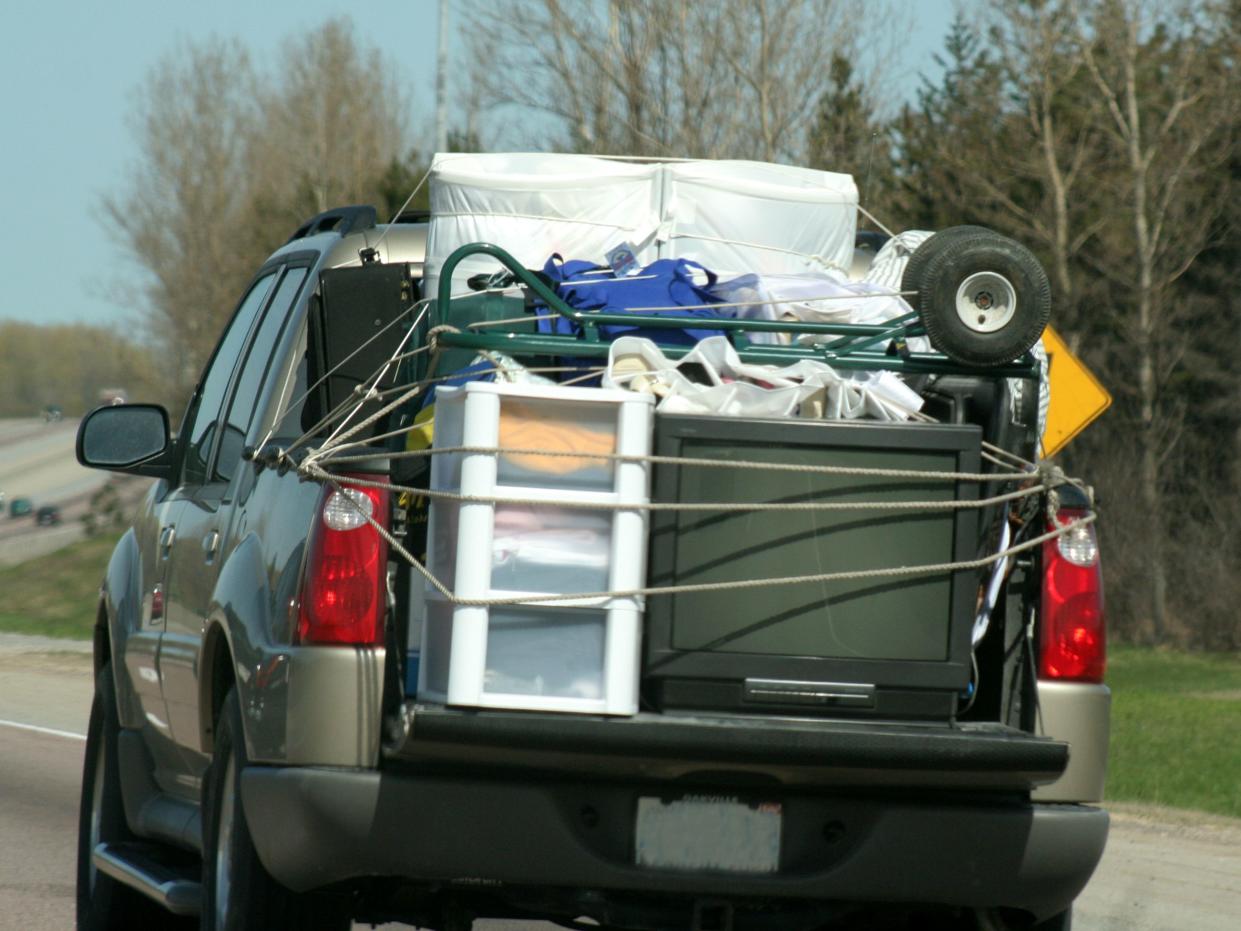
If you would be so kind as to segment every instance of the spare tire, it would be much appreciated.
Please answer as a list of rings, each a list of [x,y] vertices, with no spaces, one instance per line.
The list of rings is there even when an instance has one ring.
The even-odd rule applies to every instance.
[[[991,231],[977,231],[955,236],[931,257],[922,272],[915,304],[933,346],[951,358],[967,365],[984,367],[1001,365],[1018,358],[1037,342],[1050,317],[1051,299],[1049,278],[1035,256],[1021,244]]]
[[[985,227],[974,225],[962,225],[947,228],[933,234],[919,244],[906,264],[901,280],[901,292],[922,292],[924,272],[930,261],[952,242],[964,236],[974,235],[990,231]],[[916,308],[917,295],[906,298]]]

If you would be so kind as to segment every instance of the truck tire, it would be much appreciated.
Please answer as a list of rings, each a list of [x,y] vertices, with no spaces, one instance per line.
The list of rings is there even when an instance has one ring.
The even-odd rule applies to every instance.
[[[1006,915],[994,910],[987,910],[977,914],[977,922],[976,931],[1013,931],[1019,928],[1023,931],[1071,931],[1072,921],[1072,906],[1034,925],[1023,923],[1018,924],[1008,920]]]
[[[240,798],[240,779],[247,762],[239,703],[235,689],[230,689],[223,703],[217,727],[212,760],[204,779],[203,798],[204,836],[203,859],[203,906],[200,931],[243,931],[257,927],[272,931],[347,931],[352,922],[340,903],[317,896],[293,893],[271,877],[257,856]]]
[[[901,292],[919,292],[907,298],[911,306],[917,307],[919,296],[924,286],[923,281],[926,268],[931,260],[952,242],[964,236],[969,236],[990,231],[985,227],[974,225],[959,225],[936,232],[921,243],[916,249],[908,261],[902,274]]]
[[[951,358],[966,365],[984,367],[1001,365],[1018,358],[1037,342],[1050,317],[1051,302],[1050,283],[1037,258],[1021,244],[993,232],[983,231],[954,238],[932,257],[921,274],[921,282],[915,304],[933,346]]]
[[[127,824],[123,808],[117,753],[119,726],[115,689],[110,664],[105,664],[96,677],[96,687],[89,720],[82,782],[76,876],[76,918],[78,931],[111,931],[115,929],[189,927],[186,922],[173,916],[136,890],[98,871],[93,864],[92,853],[97,844],[128,842],[136,839]]]

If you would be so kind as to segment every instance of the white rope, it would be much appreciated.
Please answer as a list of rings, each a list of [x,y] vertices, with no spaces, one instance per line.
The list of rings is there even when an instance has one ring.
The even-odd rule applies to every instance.
[[[405,201],[392,217],[381,235],[374,248],[378,251],[389,231],[409,205],[428,179],[432,169],[429,167],[415,187],[408,196]]]
[[[797,304],[822,301],[843,300],[852,301],[870,299],[911,296],[917,293],[913,291],[886,291],[861,294],[830,295],[779,299],[756,298],[752,300],[736,302],[689,305],[679,305],[648,307],[625,307],[619,309],[629,312],[660,312],[686,310],[735,308],[765,305]],[[582,311],[583,314],[588,315],[594,311]],[[797,321],[789,321],[791,326],[795,326]],[[874,326],[884,326],[881,323]]]
[[[390,453],[389,458],[455,453],[518,454],[625,461],[666,462],[685,465],[876,477],[1007,483],[1023,476],[1050,479],[1009,493],[971,501],[913,502],[695,502],[691,503],[649,502],[645,503],[548,501],[515,497],[467,495],[350,477],[350,484],[466,503],[500,503],[528,506],[582,507],[598,510],[621,510],[713,512],[887,510],[922,511],[988,507],[1048,492],[1053,531],[977,560],[783,577],[662,586],[588,593],[568,593],[486,598],[459,598],[372,516],[363,514],[396,552],[412,566],[446,599],[455,605],[483,607],[528,603],[628,598],[750,588],[925,575],[984,568],[1094,521],[1095,513],[1060,525],[1055,484],[1069,481],[1058,467],[1041,464],[1036,471],[1002,474],[859,468],[757,462],[746,460],[731,462],[685,457],[639,456],[569,451],[528,450],[462,446]],[[340,464],[365,458],[334,455],[347,446],[344,441],[422,391],[425,385],[420,382],[348,432],[333,434],[336,440],[308,456],[299,469],[301,476],[340,488],[340,477],[325,470],[320,463]],[[1004,457],[1024,463],[1022,459],[996,447],[990,447]],[[432,334],[455,329],[445,326],[432,329]],[[425,348],[437,353],[433,338]]]
[[[612,502],[565,500],[498,495],[470,495],[456,492],[350,478],[328,472],[317,462],[308,460],[299,467],[299,474],[310,480],[345,480],[363,487],[380,487],[417,496],[466,504],[499,504],[529,507],[548,507],[597,511],[710,512],[714,513],[747,512],[861,511],[872,510],[895,511],[939,511],[981,509],[1038,494],[1049,490],[1045,485],[1035,485],[1004,494],[972,500],[863,502],[859,501],[753,502]]]
[[[372,378],[366,380],[358,387],[364,389],[357,392],[361,400],[347,416],[342,419],[325,441],[325,445],[330,445],[345,427],[351,418],[362,409],[362,401],[375,399],[371,396],[376,393],[378,384],[388,372],[395,363],[395,359],[402,353],[408,341],[415,333],[422,318],[429,309],[429,304],[413,325],[409,327],[397,346],[394,352]]]
[[[485,217],[489,219],[502,218],[523,219],[562,223],[572,223],[596,227],[623,230],[631,232],[636,231],[636,227],[614,223],[609,223],[581,218],[558,216],[550,216],[512,212],[488,211],[484,213],[475,211],[436,211],[434,215],[437,219],[445,217],[461,217],[466,218]]]
[[[1053,519],[1055,529],[986,557],[964,561],[791,576],[663,586],[647,586],[633,589],[582,593],[567,593],[485,598],[459,598],[381,524],[348,497],[344,496],[392,548],[414,568],[448,601],[461,607],[483,607],[564,601],[586,601],[735,590],[805,584],[942,574],[984,568],[1094,522],[1097,517],[1093,512],[1063,524]],[[391,488],[388,484],[350,478],[351,485]],[[339,492],[342,488],[335,478],[324,473],[325,479]]]
[[[660,156],[614,155],[601,155],[591,155],[590,157],[609,160],[628,162],[673,163],[682,163],[696,161],[701,159],[682,157]]]
[[[885,234],[894,239],[898,236],[859,203],[857,206],[858,211],[861,213],[882,230]]]
[[[416,302],[357,347],[356,349],[326,372],[304,391],[296,400],[289,403],[286,408],[271,426],[257,448],[262,449],[270,440],[279,427],[292,412],[299,409],[302,403],[344,365],[400,321],[410,312],[422,304],[422,310],[410,328],[410,333],[414,332],[429,309],[429,298],[423,298]],[[314,436],[337,416],[337,412],[343,412],[345,405],[351,403],[351,399],[344,399],[315,425],[293,441],[288,451],[297,449]],[[359,400],[347,416],[352,416],[352,412],[362,405]],[[416,354],[420,350],[414,350],[412,354]]]
[[[520,317],[515,317],[496,320],[482,321],[476,321],[466,325],[467,331],[517,323],[532,322],[549,319],[557,319],[564,316],[556,312],[545,314],[527,314]]]
[[[332,443],[323,445],[306,458],[306,462],[327,460],[340,450],[373,445],[376,441],[393,437],[408,432],[409,426],[393,431],[368,437],[363,441],[346,442],[349,438],[420,394],[425,387],[462,377],[459,372],[447,375],[424,379],[405,387],[377,393],[379,399],[401,392],[396,401],[386,405]],[[603,370],[582,366],[549,366],[541,367],[507,366],[497,364],[490,367],[476,369],[470,374],[475,375],[495,374],[507,372],[546,373],[580,372],[585,369],[593,374]],[[389,458],[399,458],[405,455],[430,454],[430,450],[422,451],[388,452]],[[432,337],[439,331],[460,332],[450,325],[442,325],[431,330],[428,337]],[[411,354],[426,350],[439,351],[430,343]],[[373,455],[358,457],[355,461],[370,461],[374,459]],[[346,461],[331,457],[330,461]]]
[[[721,468],[728,468],[842,476],[976,482],[1005,482],[1025,473],[1006,474],[873,468],[764,462],[752,460],[723,460],[706,458],[561,450],[463,445],[391,452],[389,458],[407,458],[451,454],[523,455],[556,458],[571,458]],[[373,459],[373,456],[346,457],[315,455],[316,461],[333,464],[340,464]],[[1036,473],[1027,473],[1030,479],[1036,478]]]
[[[806,253],[773,245],[711,236],[697,233],[672,233],[669,238],[682,238],[764,250],[791,255],[815,262],[825,267],[834,269],[848,275],[848,269],[819,255]]]

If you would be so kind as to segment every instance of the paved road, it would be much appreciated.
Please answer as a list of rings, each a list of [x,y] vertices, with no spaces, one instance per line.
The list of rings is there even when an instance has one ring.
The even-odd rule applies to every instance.
[[[73,925],[73,874],[76,838],[76,820],[83,742],[73,736],[85,734],[91,691],[88,653],[47,655],[48,640],[0,634],[0,721],[0,758],[0,931],[64,931]],[[1075,908],[1075,931],[1236,931],[1241,913],[1241,821],[1132,806],[1113,806],[1113,829],[1102,865]],[[553,931],[554,925],[538,922],[478,922],[475,931]],[[13,727],[13,723],[37,726],[45,731]],[[407,927],[390,924],[386,931]]]
[[[106,474],[84,468],[76,462],[74,451],[77,421],[73,420],[44,424],[41,420],[27,419],[23,420],[0,420],[0,488],[10,500],[16,497],[30,497],[36,506],[46,503],[57,503],[92,491],[106,480]]]
[[[0,633],[0,931],[66,931],[74,925],[74,869],[81,770],[92,689],[89,644]],[[559,931],[558,927],[544,922],[511,922],[479,921],[475,931]],[[409,925],[383,925],[383,931],[409,931]],[[371,925],[355,925],[359,931]]]

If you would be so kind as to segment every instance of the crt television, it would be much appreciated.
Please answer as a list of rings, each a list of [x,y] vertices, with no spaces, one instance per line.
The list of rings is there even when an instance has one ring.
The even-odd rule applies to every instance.
[[[657,707],[763,711],[779,708],[805,713],[947,720],[970,680],[970,633],[980,578],[978,570],[958,570],[927,575],[818,582],[652,596],[648,599],[643,684],[645,700]],[[976,508],[928,510],[654,511],[649,571],[652,586],[683,585],[946,563],[976,558],[980,542]],[[750,419],[662,414],[656,418],[655,446],[658,456],[930,472],[980,472],[981,430],[975,425]],[[656,463],[652,497],[659,502],[941,502],[977,500],[980,486],[976,481],[782,471]]]

